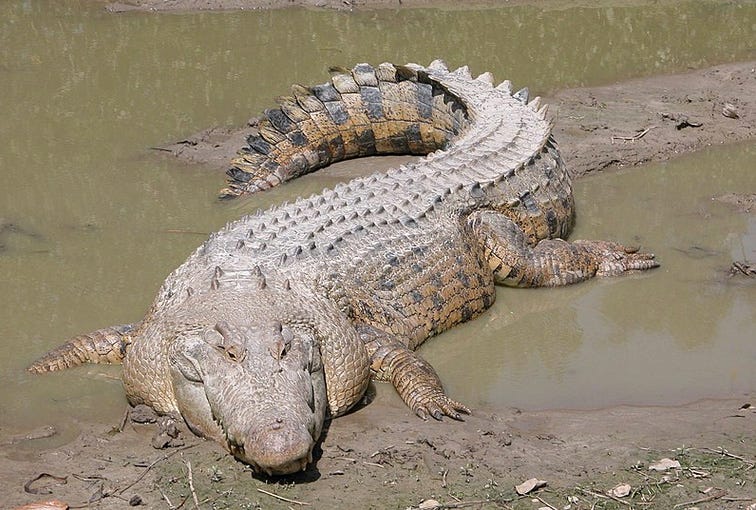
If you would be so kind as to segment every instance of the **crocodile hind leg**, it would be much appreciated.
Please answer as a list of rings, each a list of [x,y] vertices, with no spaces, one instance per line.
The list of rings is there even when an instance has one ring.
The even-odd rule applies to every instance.
[[[449,398],[444,392],[440,379],[431,365],[416,354],[391,335],[370,326],[362,325],[357,328],[367,348],[371,363],[371,372],[375,380],[391,382],[404,402],[423,420],[431,416],[440,421],[445,415],[457,420],[461,420],[461,413],[470,414],[470,409],[460,403]]]
[[[655,268],[659,265],[653,254],[639,252],[637,248],[627,247],[614,242],[580,240],[569,242],[559,239],[545,239],[532,246],[525,233],[513,220],[501,214],[487,210],[474,212],[468,220],[474,234],[483,245],[486,257],[492,270],[497,284],[519,287],[550,287],[566,285],[586,280],[596,276],[614,276],[629,271]]]

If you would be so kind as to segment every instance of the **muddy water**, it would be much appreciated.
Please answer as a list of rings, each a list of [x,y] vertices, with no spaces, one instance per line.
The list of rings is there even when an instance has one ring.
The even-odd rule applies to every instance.
[[[574,239],[610,239],[640,246],[655,253],[663,266],[653,271],[621,278],[597,280],[562,289],[498,289],[496,303],[488,314],[445,335],[443,342],[427,342],[422,352],[443,375],[448,386],[459,398],[480,404],[513,405],[528,408],[573,407],[586,408],[617,404],[673,404],[705,397],[736,395],[756,388],[756,287],[727,276],[731,261],[756,258],[756,214],[736,213],[711,197],[733,190],[756,190],[756,175],[753,171],[756,144],[710,149],[663,164],[656,164],[617,173],[587,177],[575,183],[578,218]]]
[[[148,147],[179,138],[209,125],[237,124],[266,106],[292,82],[322,82],[327,65],[369,61],[428,61],[437,56],[531,86],[538,94],[569,85],[586,85],[752,56],[751,37],[756,3],[693,2],[562,9],[523,7],[477,11],[422,10],[352,14],[304,11],[164,15],[135,14],[109,15],[92,2],[12,1],[0,3],[0,338],[0,434],[56,421],[64,426],[76,417],[113,422],[124,407],[117,367],[89,367],[54,376],[29,377],[22,368],[36,356],[77,332],[140,319],[164,277],[212,231],[244,212],[333,184],[333,177],[314,177],[246,202],[222,203],[213,200],[223,178],[216,173],[158,158]],[[744,367],[755,359],[743,332],[754,331],[753,289],[721,283],[720,270],[739,249],[753,249],[753,219],[731,214],[709,202],[712,167],[724,172],[717,181],[724,192],[751,187],[745,167],[754,150],[742,148],[719,152],[687,160],[698,169],[687,173],[677,164],[580,182],[580,236],[635,238],[659,252],[665,267],[652,275],[553,291],[500,292],[497,307],[478,321],[429,344],[424,353],[436,363],[454,394],[474,404],[490,402],[534,407],[596,405],[628,401],[673,402],[755,386]],[[699,233],[703,225],[712,225],[708,238]],[[684,213],[681,204],[700,205]]]

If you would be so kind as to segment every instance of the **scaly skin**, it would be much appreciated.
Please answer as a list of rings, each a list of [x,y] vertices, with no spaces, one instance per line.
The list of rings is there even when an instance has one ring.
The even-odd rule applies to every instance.
[[[413,351],[428,338],[485,311],[495,300],[494,284],[525,287],[565,285],[591,278],[656,267],[654,256],[605,241],[563,241],[573,226],[574,204],[570,180],[551,134],[551,125],[537,99],[528,102],[527,89],[513,94],[508,81],[494,87],[489,73],[473,79],[465,67],[451,72],[438,60],[427,67],[360,64],[351,70],[336,70],[329,83],[311,88],[293,87],[291,96],[279,99],[280,109],[268,110],[229,171],[230,182],[221,196],[230,197],[263,190],[341,159],[385,153],[430,153],[418,162],[339,185],[331,190],[234,221],[212,236],[167,278],[144,319],[124,334],[103,330],[77,338],[30,367],[35,371],[50,371],[86,361],[115,361],[125,349],[123,381],[130,402],[150,405],[159,412],[183,418],[196,433],[220,442],[235,456],[263,474],[285,474],[307,467],[327,409],[335,416],[344,413],[362,397],[370,377],[391,382],[411,409],[420,416],[459,418],[470,409],[446,396],[436,372]],[[97,355],[69,354],[88,345]]]

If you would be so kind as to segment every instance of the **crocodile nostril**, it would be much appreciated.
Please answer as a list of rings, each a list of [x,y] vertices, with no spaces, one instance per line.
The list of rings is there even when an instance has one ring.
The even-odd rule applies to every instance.
[[[271,428],[274,430],[278,430],[282,428],[283,426],[283,419],[279,417],[280,418],[276,418],[274,423],[273,423]]]

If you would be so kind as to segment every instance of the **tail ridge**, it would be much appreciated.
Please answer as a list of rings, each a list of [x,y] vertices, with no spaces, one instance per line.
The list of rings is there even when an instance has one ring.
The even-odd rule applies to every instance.
[[[108,364],[121,363],[125,355],[127,346],[132,342],[132,334],[136,327],[135,323],[102,328],[89,333],[75,336],[62,345],[50,351],[30,365],[27,370],[34,373],[43,373],[61,370],[87,363],[101,363]]]

